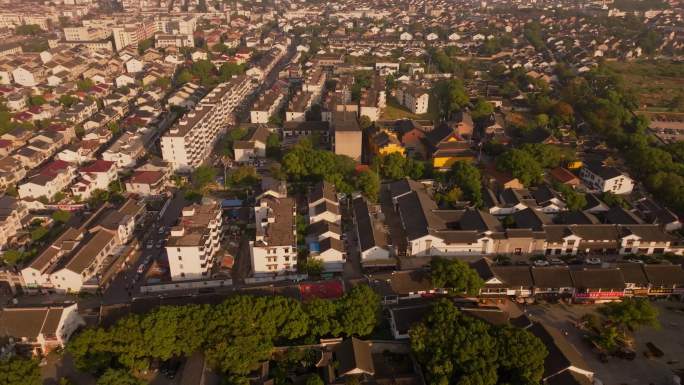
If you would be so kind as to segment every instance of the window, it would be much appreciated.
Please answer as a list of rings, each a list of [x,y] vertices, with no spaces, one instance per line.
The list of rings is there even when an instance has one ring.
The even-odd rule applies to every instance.
[[[178,260],[181,261],[182,261],[182,256],[180,255],[178,255]]]
[[[515,248],[515,255],[521,255],[522,253],[522,249],[520,248]]]
[[[185,277],[185,273],[183,272],[181,272],[180,275],[181,277]]]

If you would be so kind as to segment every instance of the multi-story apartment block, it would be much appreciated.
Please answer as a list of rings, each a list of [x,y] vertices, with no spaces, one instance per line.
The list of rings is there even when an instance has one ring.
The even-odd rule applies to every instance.
[[[64,39],[69,42],[78,42],[97,41],[106,39],[111,35],[112,31],[104,28],[98,28],[86,27],[83,26],[79,27],[66,27],[63,29],[64,35]]]
[[[325,83],[327,78],[326,74],[321,67],[316,67],[309,72],[306,76],[303,84],[301,89],[305,92],[310,92],[312,95],[314,104],[319,103],[322,94],[325,87]]]
[[[310,257],[320,259],[323,263],[325,271],[342,271],[346,259],[343,243],[340,239],[341,212],[335,186],[327,182],[319,182],[311,191],[308,196],[308,214],[310,226],[310,230],[314,232],[315,239],[309,242]]]
[[[262,94],[255,102],[250,112],[251,123],[261,123],[265,124],[268,123],[270,117],[276,113],[283,103],[284,99],[284,92],[273,90],[271,89]]]
[[[182,117],[161,139],[161,146],[163,159],[170,164],[173,170],[190,171],[201,164],[209,155],[216,141],[225,131],[228,125],[233,119],[233,111],[252,90],[252,85],[247,77],[241,76],[232,79],[228,82],[219,85],[201,100],[194,110]]]
[[[195,280],[209,277],[215,259],[218,254],[223,235],[222,218],[222,210],[220,204],[214,201],[208,201],[201,204],[194,204],[183,208],[182,212],[177,224],[171,230],[166,247],[168,257],[170,272],[172,280]]]
[[[136,46],[141,41],[152,37],[157,31],[157,24],[152,20],[146,20],[127,24],[121,26],[116,26],[112,28],[112,33],[114,40],[115,49],[119,51],[130,45]]]
[[[183,35],[179,34],[155,34],[155,47],[158,48],[177,47],[175,48],[191,47],[195,47],[194,39],[192,34]]]
[[[311,108],[314,99],[314,95],[310,92],[304,92],[298,91],[291,99],[285,114],[286,116],[285,118],[286,122],[302,122],[306,121],[306,112]]]
[[[345,155],[351,158],[355,161],[361,161],[362,149],[362,141],[363,133],[357,121],[357,116],[355,112],[334,112],[332,115],[331,129],[334,133],[333,138],[333,144],[334,152],[339,155]]]
[[[422,88],[409,85],[410,86],[399,87],[396,91],[396,97],[399,102],[410,110],[413,114],[422,114],[427,113],[429,102],[429,92]]]
[[[294,199],[288,197],[278,198],[269,195],[261,198],[254,210],[256,227],[256,239],[250,242],[250,251],[252,262],[252,267],[254,275],[273,274],[284,274],[296,272],[297,268],[296,223],[296,207]]]

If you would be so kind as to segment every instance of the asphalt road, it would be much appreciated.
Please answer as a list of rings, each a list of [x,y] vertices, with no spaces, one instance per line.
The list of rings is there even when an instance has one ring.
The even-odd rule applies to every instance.
[[[159,241],[164,241],[167,237],[166,233],[159,233],[160,227],[168,228],[175,224],[180,214],[183,207],[188,203],[181,192],[176,192],[172,198],[161,218],[156,218],[156,214],[152,217],[146,218],[141,230],[137,232],[136,236],[139,241],[141,246],[139,250],[134,253],[132,260],[128,263],[128,267],[119,272],[102,296],[102,304],[107,305],[128,302],[132,296],[136,294],[143,283],[141,279],[155,260],[164,265],[168,265],[163,245],[157,248]],[[144,264],[144,260],[149,256],[151,262],[144,266],[142,275],[137,272],[140,266]],[[148,248],[149,243],[152,247]]]

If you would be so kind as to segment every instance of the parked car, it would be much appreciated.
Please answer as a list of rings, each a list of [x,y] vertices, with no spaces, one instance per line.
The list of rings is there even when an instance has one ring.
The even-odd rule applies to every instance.
[[[549,266],[550,265],[549,261],[541,259],[540,259],[533,261],[534,266],[541,267],[545,266]]]
[[[645,262],[643,260],[634,258],[629,258],[631,259],[626,260],[631,263],[635,263],[644,264]]]
[[[148,249],[152,249],[154,245],[154,244],[153,240],[149,240],[146,245],[147,250]]]
[[[164,245],[163,244],[164,241],[160,239],[161,240],[158,240],[155,246],[156,248],[160,248]]]
[[[549,261],[551,265],[565,265],[565,262],[559,258],[551,258],[547,261]]]
[[[594,265],[598,265],[602,263],[601,259],[593,257],[594,258],[586,258],[585,261],[586,264]]]
[[[138,274],[142,274],[143,273],[145,269],[145,265],[143,264],[142,264],[138,267],[137,272]]]

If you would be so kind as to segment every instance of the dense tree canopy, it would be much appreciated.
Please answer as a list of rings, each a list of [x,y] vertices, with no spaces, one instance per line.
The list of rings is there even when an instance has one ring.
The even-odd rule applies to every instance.
[[[476,271],[470,267],[467,263],[456,259],[450,260],[444,258],[434,257],[430,264],[431,278],[434,286],[440,288],[446,288],[457,293],[466,293],[470,295],[477,295],[484,283]]]
[[[659,323],[658,317],[659,315],[658,309],[653,306],[647,299],[626,299],[625,301],[609,303],[600,308],[600,312],[610,321],[618,327],[633,331],[643,326],[658,327]]]
[[[317,337],[332,336],[365,336],[371,333],[378,321],[379,298],[368,286],[360,285],[347,292],[342,298],[332,301],[316,300],[304,305],[300,302],[286,297],[256,297],[244,295],[237,295],[216,306],[203,305],[163,306],[145,315],[130,315],[123,318],[110,328],[88,328],[72,339],[67,348],[73,356],[78,369],[102,376],[99,380],[104,381],[121,376],[121,370],[129,374],[133,370],[146,370],[153,358],[164,360],[174,357],[188,356],[197,351],[204,351],[209,362],[222,372],[237,375],[244,375],[257,367],[259,362],[269,358],[274,345],[303,341],[315,341]]]
[[[499,384],[522,385],[540,384],[543,371],[543,363],[548,353],[542,342],[525,330],[515,329],[510,326],[499,327],[490,325],[480,320],[462,313],[449,300],[441,300],[435,304],[431,313],[410,330],[411,347],[418,361],[423,367],[428,385],[445,385],[449,384],[468,385],[495,385]]]
[[[414,179],[421,179],[427,177],[430,170],[427,169],[425,162],[406,157],[398,153],[389,153],[391,154],[378,156],[374,160],[374,165],[378,170],[382,178],[390,180],[398,180],[407,177]]]
[[[480,170],[469,162],[463,161],[457,161],[452,166],[447,175],[447,180],[450,185],[455,185],[462,191],[464,198],[468,200],[477,207],[482,207],[483,202]]]
[[[502,171],[510,172],[513,177],[518,178],[523,185],[528,186],[540,182],[543,175],[543,168],[535,158],[529,153],[520,149],[511,149],[496,159],[496,164],[497,168]]]
[[[4,385],[40,385],[42,382],[38,362],[33,359],[28,359],[16,356],[6,359],[0,360],[0,382]]]

